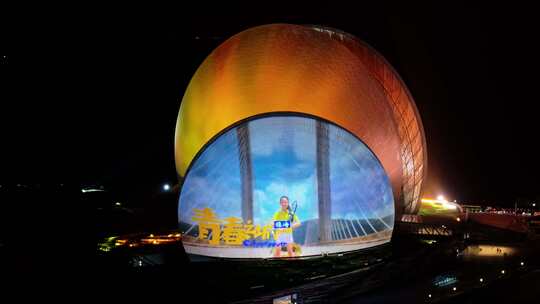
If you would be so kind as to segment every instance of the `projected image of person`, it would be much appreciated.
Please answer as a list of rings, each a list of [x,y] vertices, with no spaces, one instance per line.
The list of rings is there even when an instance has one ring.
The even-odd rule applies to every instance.
[[[295,257],[295,245],[293,237],[293,230],[299,227],[301,224],[296,214],[296,206],[293,210],[289,204],[289,198],[286,196],[282,196],[279,201],[280,205],[280,209],[275,213],[273,217],[274,229],[274,233],[277,237],[276,240],[277,245],[274,249],[274,257],[280,257],[281,255],[282,248],[286,248],[289,257]]]
[[[380,245],[390,241],[394,222],[394,201],[390,180],[378,159],[364,143],[349,132],[333,124],[308,117],[284,116],[261,116],[245,122],[242,128],[234,126],[207,145],[191,166],[182,186],[179,200],[178,215],[183,245],[190,257],[245,258],[267,258],[286,259],[352,251]],[[324,195],[319,195],[319,188],[323,191]]]

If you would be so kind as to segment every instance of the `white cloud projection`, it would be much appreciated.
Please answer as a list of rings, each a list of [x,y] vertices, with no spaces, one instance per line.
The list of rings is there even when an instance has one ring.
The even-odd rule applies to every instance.
[[[212,256],[235,257],[270,257],[272,252],[265,248],[258,248],[252,244],[265,241],[262,236],[244,237],[245,242],[232,244],[225,235],[226,226],[222,225],[214,234],[217,238],[212,244],[210,235],[201,235],[201,224],[193,218],[195,209],[210,208],[219,219],[236,218],[240,221],[246,220],[248,215],[241,213],[246,204],[251,206],[253,224],[261,226],[273,223],[275,215],[280,209],[279,198],[284,195],[297,204],[296,216],[302,224],[293,233],[293,242],[303,248],[302,255],[311,255],[323,252],[339,252],[363,248],[390,241],[394,219],[394,203],[390,182],[379,161],[365,144],[345,130],[325,122],[317,122],[316,118],[293,116],[266,116],[246,122],[248,133],[240,133],[237,127],[233,127],[207,146],[188,170],[180,195],[178,212],[181,231],[185,233],[184,242],[187,253]],[[323,172],[317,161],[328,160],[329,166],[330,214],[319,215],[318,173]],[[322,125],[328,130],[326,141],[329,147],[328,152],[317,152],[317,128]],[[330,242],[320,243],[321,217],[328,217],[332,233]],[[242,176],[250,178],[252,201],[242,203],[242,185],[247,182]],[[241,165],[240,156],[249,153],[249,167]]]

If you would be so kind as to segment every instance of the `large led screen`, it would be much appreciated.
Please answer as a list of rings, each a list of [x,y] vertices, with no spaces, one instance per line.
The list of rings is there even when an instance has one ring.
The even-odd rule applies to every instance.
[[[442,200],[436,199],[438,200],[430,199],[422,199],[418,214],[422,216],[445,216],[456,217],[461,211],[459,205],[455,203],[449,202],[443,199]]]
[[[394,221],[394,201],[390,181],[379,160],[363,142],[347,131],[331,123],[310,116],[288,115],[273,115],[254,118],[240,123],[223,132],[204,147],[188,169],[180,193],[178,213],[179,223],[186,252],[191,255],[232,258],[275,258],[309,256],[351,251],[383,244],[390,240]]]

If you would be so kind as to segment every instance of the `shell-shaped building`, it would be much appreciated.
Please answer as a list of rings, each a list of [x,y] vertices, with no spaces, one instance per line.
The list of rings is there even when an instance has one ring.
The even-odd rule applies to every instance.
[[[284,24],[271,24],[248,29],[226,40],[207,57],[194,74],[183,97],[177,122],[175,140],[175,157],[178,174],[183,181],[180,197],[179,215],[186,234],[193,233],[193,244],[204,247],[211,243],[218,246],[234,247],[233,241],[228,242],[224,230],[229,223],[212,213],[231,207],[242,223],[271,220],[273,216],[264,209],[265,200],[280,201],[274,197],[269,198],[271,186],[284,182],[279,189],[284,196],[295,195],[303,200],[297,207],[307,206],[317,212],[299,214],[316,222],[311,226],[302,224],[304,244],[310,244],[309,235],[326,245],[332,242],[346,243],[393,227],[394,212],[397,216],[416,213],[427,166],[426,142],[419,114],[409,91],[397,73],[383,57],[365,43],[345,33],[330,28]],[[230,198],[231,202],[213,203],[215,208],[204,207],[217,199],[200,194],[213,191]],[[208,166],[220,158],[227,159],[221,173]],[[383,201],[392,204],[392,221],[388,220],[391,215],[376,205]],[[210,215],[221,222],[212,228],[203,225]],[[351,196],[337,192],[355,188],[364,189]],[[238,181],[218,185],[229,174]],[[359,202],[354,211],[338,205]],[[286,178],[292,177],[304,175],[304,184],[300,184],[300,179],[287,182]],[[342,163],[343,159],[350,159],[352,168]],[[334,172],[338,167],[353,173]],[[222,189],[239,189],[227,194]],[[387,181],[390,194],[382,187]],[[288,220],[291,225],[296,221],[294,215]],[[289,197],[291,206],[295,197]],[[307,150],[298,152],[300,146]]]

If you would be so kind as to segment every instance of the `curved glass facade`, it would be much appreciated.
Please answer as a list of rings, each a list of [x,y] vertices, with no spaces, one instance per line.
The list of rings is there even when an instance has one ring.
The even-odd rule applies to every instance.
[[[418,203],[427,169],[427,150],[422,124],[413,99],[405,84],[389,63],[379,54],[365,43],[345,33],[324,27],[283,24],[271,24],[255,27],[241,32],[226,40],[209,55],[196,71],[183,96],[177,122],[175,140],[175,159],[178,175],[183,178],[196,155],[217,134],[236,122],[260,115],[277,112],[303,113],[330,121],[346,129],[370,147],[380,161],[390,179],[395,200],[396,215],[418,213]]]
[[[394,220],[394,200],[390,180],[380,162],[370,149],[361,141],[349,132],[333,124],[312,117],[291,115],[275,115],[255,118],[241,123],[227,130],[205,146],[188,170],[180,193],[178,213],[180,229],[183,234],[183,243],[187,252],[196,255],[235,258],[268,258],[282,256],[308,256],[356,250],[381,244],[390,241]]]
[[[420,206],[420,197],[427,170],[427,153],[425,136],[420,117],[413,98],[403,81],[398,74],[382,55],[365,43],[351,35],[338,30],[324,27],[313,26],[313,29],[327,35],[343,44],[354,53],[358,55],[358,57],[372,77],[379,83],[388,100],[387,104],[391,109],[398,137],[400,142],[399,153],[402,168],[401,172],[402,177],[398,187],[394,187],[394,193],[397,202],[401,207],[397,208],[399,213],[412,214],[418,213]]]

